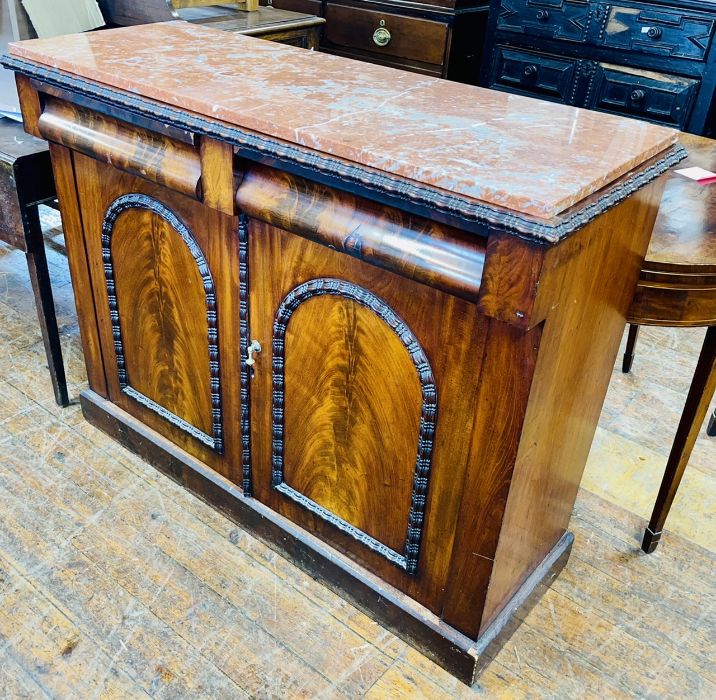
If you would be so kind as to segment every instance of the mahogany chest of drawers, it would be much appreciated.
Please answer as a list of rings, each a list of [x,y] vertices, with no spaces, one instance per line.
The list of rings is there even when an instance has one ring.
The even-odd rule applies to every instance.
[[[320,51],[472,84],[478,83],[490,0],[424,0],[413,2],[394,0],[373,1],[366,0],[261,0],[261,4],[270,4],[278,8],[313,14],[325,17],[326,22]]]
[[[492,0],[482,77],[485,86],[563,103],[647,120],[699,134],[714,135],[714,89],[716,82],[716,51],[713,47],[716,22],[716,2],[712,0],[622,0],[610,3],[597,0]]]

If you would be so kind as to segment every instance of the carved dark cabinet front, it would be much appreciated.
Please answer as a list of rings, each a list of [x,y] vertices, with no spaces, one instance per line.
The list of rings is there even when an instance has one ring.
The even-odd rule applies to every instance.
[[[646,120],[700,134],[715,134],[714,94],[716,86],[716,51],[713,47],[716,30],[716,3],[712,0],[626,0],[617,4],[585,0],[493,0],[481,82],[488,87]]]
[[[565,103],[571,103],[573,89],[578,72],[579,65],[577,61],[555,56],[548,56],[497,45],[492,66],[491,85],[533,96],[538,96]]]

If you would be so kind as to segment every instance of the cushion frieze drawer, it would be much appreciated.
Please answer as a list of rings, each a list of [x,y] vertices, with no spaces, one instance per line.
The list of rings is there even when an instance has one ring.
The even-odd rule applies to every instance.
[[[596,40],[599,45],[612,48],[668,58],[704,61],[713,37],[716,20],[712,17],[705,16],[695,12],[672,10],[666,8],[635,6],[614,6],[599,4],[599,13],[605,20]]]
[[[326,23],[325,39],[330,44],[371,52],[375,54],[440,65],[444,62],[448,31],[447,23],[368,10],[360,8],[329,4],[326,9]]]
[[[590,14],[590,4],[585,0],[502,0],[497,25],[499,30],[516,32],[548,38],[582,42],[586,41]]]
[[[555,56],[540,54],[498,46],[495,51],[489,88],[505,88],[513,91],[572,104],[575,79],[577,72],[578,61]]]
[[[587,107],[629,116],[637,117],[680,128],[684,127],[689,114],[692,101],[699,87],[699,81],[692,79],[604,64],[598,64],[595,75],[594,86]]]

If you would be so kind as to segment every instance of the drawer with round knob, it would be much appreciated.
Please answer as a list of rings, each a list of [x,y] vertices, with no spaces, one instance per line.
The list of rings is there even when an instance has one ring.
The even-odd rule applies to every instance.
[[[496,46],[494,51],[489,84],[490,88],[503,89],[545,99],[571,104],[573,99],[573,89],[578,61],[571,59],[566,59],[562,57],[514,49],[504,46]]]
[[[508,31],[551,39],[567,40],[574,42],[585,42],[587,38],[587,30],[589,25],[590,7],[588,0],[502,0],[497,22],[497,30]]]
[[[448,27],[446,23],[414,17],[404,16],[329,3],[326,7],[326,16],[325,41],[330,45],[360,50],[378,56],[394,57],[424,63],[442,65],[444,60],[448,36]]]
[[[714,18],[691,11],[656,7],[650,8],[600,4],[598,11],[602,23],[596,43],[603,46],[668,58],[704,61],[713,38],[716,25]]]
[[[644,119],[666,125],[684,129],[689,115],[692,103],[700,84],[698,80],[602,63],[597,65],[596,72],[588,107],[600,110]]]

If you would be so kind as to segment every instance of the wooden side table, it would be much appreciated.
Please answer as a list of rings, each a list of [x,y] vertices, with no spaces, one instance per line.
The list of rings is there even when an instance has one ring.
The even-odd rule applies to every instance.
[[[628,372],[631,367],[639,325],[679,327],[708,327],[707,333],[650,521],[641,548],[648,553],[654,551],[660,539],[665,522],[716,388],[716,185],[704,186],[672,172],[667,183],[647,255],[628,317],[631,326],[622,370]],[[716,170],[716,140],[684,134],[681,141],[691,154],[679,167],[699,166],[712,171]],[[716,434],[716,414],[710,421],[709,434]]]
[[[47,143],[25,133],[23,126],[8,119],[0,119],[0,240],[25,252],[56,402],[62,406],[68,405],[69,401],[58,329],[38,209],[39,204],[54,200],[56,196],[51,164]]]
[[[221,30],[239,33],[281,43],[297,46],[311,50],[318,50],[322,30],[326,20],[319,16],[268,6],[260,6],[257,11],[248,12],[220,3],[210,6],[174,8],[175,3],[165,0],[99,0],[105,19],[112,25],[126,26],[158,22],[165,22],[179,19]],[[320,2],[315,9],[320,13]],[[313,6],[307,5],[309,14]]]
[[[184,10],[184,18],[193,23],[202,24],[214,28],[296,46],[311,50],[318,50],[323,26],[326,20],[321,17],[270,7],[261,6],[257,11],[249,12],[216,7],[194,8]]]

